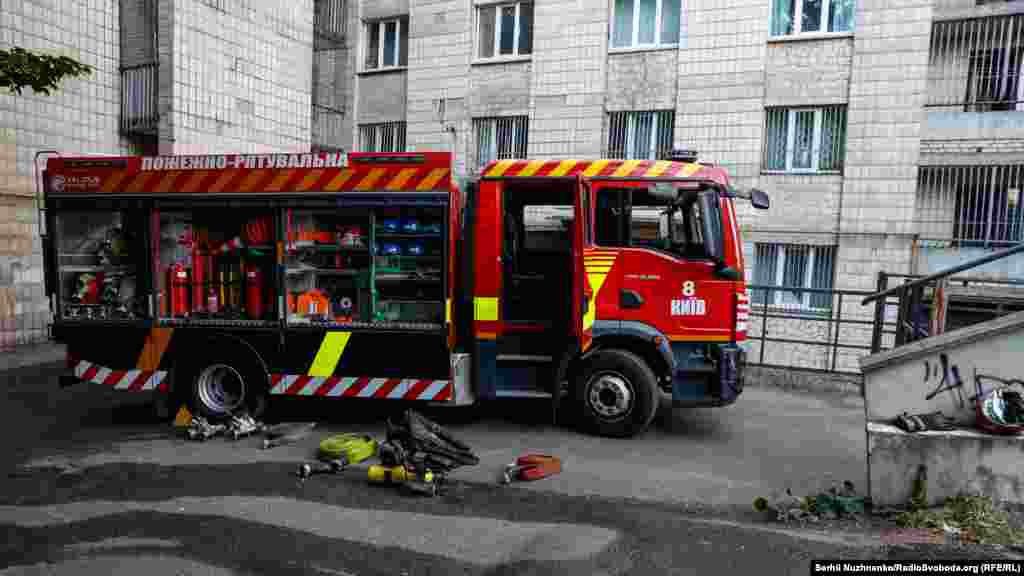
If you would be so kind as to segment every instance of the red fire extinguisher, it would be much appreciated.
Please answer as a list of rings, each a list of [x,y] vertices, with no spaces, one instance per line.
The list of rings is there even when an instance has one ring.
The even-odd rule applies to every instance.
[[[258,267],[253,266],[248,268],[246,272],[246,292],[245,296],[249,314],[252,319],[261,319],[263,315],[263,307],[262,274]]]
[[[188,270],[182,263],[178,263],[170,267],[170,275],[171,315],[176,317],[187,316],[188,312],[189,286],[189,275]]]
[[[198,249],[194,247],[192,260],[193,264],[192,277],[192,313],[202,312],[205,307],[205,270],[206,258],[202,255]]]

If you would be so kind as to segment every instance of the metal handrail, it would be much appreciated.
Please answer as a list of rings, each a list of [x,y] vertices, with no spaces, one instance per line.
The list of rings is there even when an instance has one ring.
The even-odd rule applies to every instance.
[[[901,284],[880,292],[871,295],[862,300],[862,305],[901,292],[906,291],[942,278],[998,260],[1002,259],[1015,254],[1024,252],[1024,243],[1020,243],[1014,247],[987,255],[943,270],[907,283]]]

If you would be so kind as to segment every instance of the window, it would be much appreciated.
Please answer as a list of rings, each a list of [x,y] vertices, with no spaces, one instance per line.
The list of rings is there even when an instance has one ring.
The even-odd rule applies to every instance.
[[[530,55],[532,50],[533,2],[518,2],[516,3],[482,6],[478,8],[478,17],[477,58],[484,59]]]
[[[667,46],[674,46],[678,44],[680,28],[680,0],[615,0],[612,32],[611,47],[621,49]]]
[[[1023,241],[1022,230],[1024,226],[1024,214],[1020,208],[1022,180],[1019,166],[977,166],[973,167],[959,167],[959,179],[947,178],[956,188],[955,215],[953,235],[963,245],[992,243],[1003,244]]]
[[[971,55],[967,91],[967,102],[974,104],[974,111],[1009,111],[1024,109],[1024,96],[1020,79],[1021,73],[1022,49],[1018,47],[974,51]]]
[[[671,151],[673,144],[674,120],[674,111],[666,111],[618,112],[609,114],[609,129],[608,158],[653,160],[666,158]]]
[[[528,132],[528,116],[513,116],[509,117],[481,118],[474,119],[474,127],[476,135],[476,156],[478,165],[482,166],[493,160],[525,158],[527,150]]]
[[[773,0],[770,31],[772,37],[819,32],[852,32],[854,27],[855,0]]]
[[[775,108],[766,110],[765,141],[763,155],[763,169],[767,171],[794,172],[841,172],[845,153],[846,113],[845,105],[824,108]]]
[[[367,23],[367,40],[364,64],[365,70],[374,70],[401,67],[407,66],[408,38],[408,20],[405,16],[401,18],[371,22]]]
[[[360,126],[360,150],[364,152],[405,152],[406,122],[400,121],[374,124],[367,124]]]
[[[708,257],[705,249],[700,202],[684,203],[680,209],[674,210],[669,215],[671,225],[676,230],[672,237],[660,225],[661,215],[665,208],[665,202],[656,198],[643,189],[614,189],[598,189],[595,224],[596,242],[599,246],[616,247],[644,247],[668,251],[684,258],[703,259]]]
[[[314,0],[314,40],[318,45],[331,41],[331,47],[337,47],[334,42],[344,39],[346,26],[346,0]]]
[[[776,286],[790,288],[789,290],[777,290],[751,289],[754,304],[794,307],[804,309],[827,310],[831,309],[832,297],[830,293],[813,293],[791,288],[806,288],[828,290],[832,290],[836,250],[834,246],[816,246],[758,243],[756,247],[754,277],[754,286]]]

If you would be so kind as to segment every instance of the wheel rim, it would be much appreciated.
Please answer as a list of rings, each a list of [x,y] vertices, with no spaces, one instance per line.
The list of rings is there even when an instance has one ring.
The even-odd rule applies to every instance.
[[[603,372],[593,376],[587,384],[587,400],[593,412],[602,420],[611,421],[621,420],[630,414],[633,408],[635,394],[632,385],[628,379],[616,372]]]
[[[245,397],[245,382],[241,375],[231,366],[220,364],[215,364],[207,367],[200,373],[197,382],[199,400],[208,411],[219,414],[226,414],[234,411],[241,405]]]

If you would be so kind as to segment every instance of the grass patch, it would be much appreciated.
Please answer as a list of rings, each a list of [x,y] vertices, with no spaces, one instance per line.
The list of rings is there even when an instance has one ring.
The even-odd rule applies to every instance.
[[[945,531],[946,527],[959,531],[961,540],[983,544],[1024,545],[1024,531],[1011,526],[1009,514],[995,505],[988,496],[962,495],[947,499],[942,507],[929,509],[917,505],[897,516],[896,521],[901,527],[934,529],[940,531]]]

